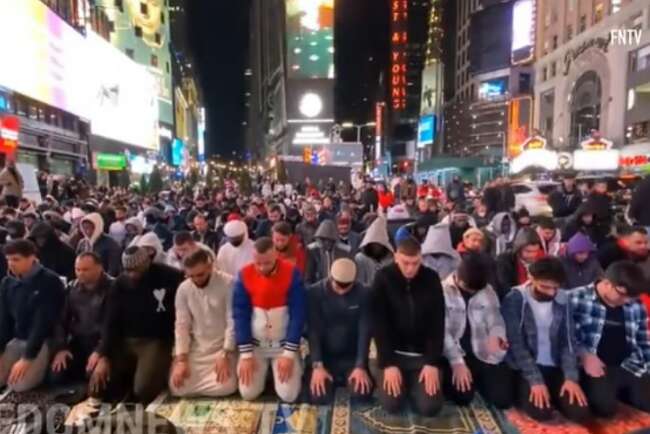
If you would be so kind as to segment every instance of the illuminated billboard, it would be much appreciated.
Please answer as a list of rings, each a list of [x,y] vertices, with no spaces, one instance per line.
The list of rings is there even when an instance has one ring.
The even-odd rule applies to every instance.
[[[535,0],[517,0],[513,7],[512,34],[512,39],[511,58],[514,65],[526,63],[532,61],[533,57],[535,37]]]
[[[99,0],[95,2],[105,11],[114,25],[115,31],[111,33],[111,43],[129,55],[138,63],[147,67],[156,79],[159,102],[159,121],[170,125],[174,124],[174,117],[172,101],[171,54],[169,47],[170,41],[170,23],[167,2],[163,0],[121,0],[122,7],[116,7],[116,0]]]
[[[92,71],[93,86],[89,95],[92,99],[91,108],[91,132],[95,135],[151,150],[159,150],[158,127],[158,105],[156,81],[147,69],[133,61],[99,36],[89,31],[87,36],[88,48],[88,66]]]
[[[89,81],[91,77],[87,74],[84,39],[81,34],[76,31],[38,0],[0,0],[0,41],[2,41],[2,57],[0,69],[0,85],[34,99],[84,118],[88,118],[88,103]]]
[[[524,144],[530,136],[532,123],[532,97],[513,98],[510,103],[508,119],[507,158],[512,159],[518,156],[522,153]]]
[[[478,98],[482,100],[487,100],[500,97],[505,95],[508,89],[508,78],[501,78],[482,82],[479,85],[478,94]]]
[[[391,1],[391,23],[390,25],[391,37],[390,81],[391,103],[392,110],[396,112],[402,111],[406,109],[407,91],[408,55],[407,49],[408,39],[408,24],[409,2],[405,1]]]
[[[435,141],[437,133],[437,127],[436,123],[437,117],[434,115],[428,115],[426,116],[422,116],[420,119],[418,131],[418,148],[421,148],[433,143]]]
[[[287,0],[286,5],[288,64],[288,77],[301,79],[326,78],[333,79],[335,74],[334,61],[334,0]]]
[[[443,79],[443,71],[441,62],[437,62],[432,65],[426,66],[423,71],[422,76],[422,87],[420,115],[439,113],[442,100],[442,94],[444,86]]]

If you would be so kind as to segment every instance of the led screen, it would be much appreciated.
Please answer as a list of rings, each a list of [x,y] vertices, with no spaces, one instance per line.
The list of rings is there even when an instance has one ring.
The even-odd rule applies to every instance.
[[[287,0],[286,6],[287,10],[287,39],[289,78],[334,78],[334,0]]]
[[[184,162],[184,157],[185,145],[183,141],[177,138],[172,142],[172,165],[177,167],[182,165]]]
[[[84,40],[83,36],[67,24],[38,0],[0,0],[0,41],[2,41],[2,57],[0,69],[0,85],[34,99],[84,118],[88,118],[88,97],[90,77],[87,73]]]
[[[93,85],[89,95],[92,99],[91,110],[91,130],[93,134],[139,147],[155,150],[159,149],[158,128],[158,104],[156,80],[146,68],[136,63],[93,32],[88,32],[87,40],[89,49],[88,67],[92,70]]]
[[[508,82],[506,78],[502,78],[504,79],[499,79],[482,82],[479,86],[479,99],[489,99],[504,95],[507,91]]]
[[[513,64],[522,63],[532,60],[534,41],[534,31],[535,27],[534,16],[534,0],[518,0],[514,5],[513,9],[512,32],[512,45],[511,52]]]
[[[419,126],[418,143],[418,147],[422,147],[429,144],[433,143],[436,137],[436,117],[434,114],[429,116],[424,116],[420,118]]]

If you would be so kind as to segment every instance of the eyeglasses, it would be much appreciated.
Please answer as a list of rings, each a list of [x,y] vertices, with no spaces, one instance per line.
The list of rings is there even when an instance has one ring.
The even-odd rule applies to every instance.
[[[630,297],[628,293],[627,294],[627,290],[624,286],[620,286],[612,285],[612,286],[617,294],[618,295],[625,298],[629,298]]]

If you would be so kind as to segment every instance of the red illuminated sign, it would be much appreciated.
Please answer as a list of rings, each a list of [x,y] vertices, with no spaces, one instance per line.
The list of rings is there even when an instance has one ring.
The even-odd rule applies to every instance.
[[[0,152],[9,155],[13,155],[18,147],[18,143],[20,124],[19,118],[14,116],[8,116],[4,117],[0,117]]]
[[[620,165],[624,167],[635,167],[648,165],[650,163],[650,159],[648,155],[636,155],[632,156],[622,156],[620,159]]]
[[[391,4],[391,104],[393,111],[401,111],[406,109],[407,83],[407,70],[408,72],[407,60],[408,26],[408,0],[393,0]]]

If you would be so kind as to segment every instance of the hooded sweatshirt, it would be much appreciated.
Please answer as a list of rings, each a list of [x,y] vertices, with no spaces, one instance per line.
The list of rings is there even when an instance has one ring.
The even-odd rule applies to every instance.
[[[133,226],[136,230],[136,235],[130,235],[127,230],[122,246],[127,247],[131,245],[134,239],[140,236],[144,233],[144,227],[140,219],[136,217],[133,217],[126,220],[124,224],[125,231],[127,226]]]
[[[237,276],[238,274],[245,266],[253,261],[254,243],[248,236],[247,226],[244,231],[244,240],[239,246],[235,246],[229,242],[222,245],[219,249],[216,263],[217,269],[231,276]]]
[[[153,263],[157,263],[166,264],[166,258],[162,243],[158,237],[154,232],[149,232],[136,238],[135,237],[131,244],[140,247],[149,247],[155,251],[155,255],[153,259]]]
[[[44,245],[38,249],[38,254],[39,260],[44,267],[69,280],[74,279],[75,275],[74,269],[76,256],[74,250],[58,238],[54,229],[50,224],[44,222],[40,222],[35,224],[30,233],[29,238],[33,241],[38,238],[44,238],[46,241]]]
[[[566,274],[566,280],[564,283],[564,289],[571,289],[589,285],[595,282],[604,273],[596,256],[596,247],[588,237],[579,232],[568,241],[565,257],[561,258]],[[575,260],[575,254],[587,252],[590,254],[588,259],[584,263],[580,263]]]
[[[122,267],[121,258],[121,248],[116,241],[104,234],[104,221],[99,213],[92,213],[81,219],[81,224],[88,221],[94,225],[94,230],[90,237],[84,235],[84,238],[80,240],[77,249],[77,254],[85,252],[94,252],[101,258],[104,269],[108,274],[115,277],[120,273]]]
[[[376,272],[381,268],[393,262],[393,255],[394,251],[389,239],[386,220],[383,216],[379,216],[375,220],[368,228],[360,245],[360,250],[355,257],[355,261],[357,265],[357,281],[363,285],[369,287],[373,282]],[[387,249],[388,254],[378,261],[368,255],[366,247],[373,243],[381,245]]]
[[[491,236],[492,240],[493,251],[492,252],[493,256],[497,256],[510,250],[514,241],[517,231],[516,223],[510,214],[505,212],[502,212],[495,215],[486,229]],[[510,229],[508,233],[503,233],[502,228],[503,220],[510,219]]]
[[[422,246],[423,264],[433,270],[437,272],[441,280],[445,279],[453,272],[457,269],[460,264],[461,260],[459,253],[455,250],[452,244],[449,225],[442,223],[429,228],[427,235]]]
[[[504,253],[498,256],[496,266],[496,289],[501,299],[514,287],[524,284],[528,279],[528,265],[524,264],[519,257],[520,251],[525,247],[532,244],[539,244],[541,247],[541,242],[536,232],[532,228],[527,228],[519,231],[516,236],[513,245],[513,251]]]
[[[335,223],[329,219],[321,223],[314,236],[315,241],[308,245],[307,250],[307,262],[305,270],[305,280],[306,284],[310,285],[328,277],[331,266],[334,261],[340,258],[352,258],[352,252],[351,247],[338,241],[338,231]]]
[[[554,236],[551,241],[547,242],[543,239],[541,234],[542,228],[537,226],[536,231],[540,239],[542,247],[544,251],[545,255],[557,257],[560,254],[562,246],[561,239],[561,233],[559,229],[555,230]]]

